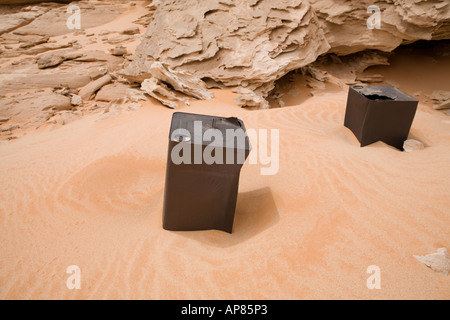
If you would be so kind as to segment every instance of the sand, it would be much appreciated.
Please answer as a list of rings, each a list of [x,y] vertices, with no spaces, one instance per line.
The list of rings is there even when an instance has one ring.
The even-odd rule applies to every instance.
[[[1,237],[0,297],[4,299],[254,299],[355,298],[381,299],[385,298],[448,299],[450,293],[449,278],[432,272],[414,259],[413,254],[428,253],[432,248],[449,247],[449,173],[448,169],[450,137],[448,124],[442,123],[439,117],[419,110],[411,134],[425,142],[428,147],[418,152],[402,153],[380,142],[361,149],[356,139],[343,125],[346,96],[345,92],[329,96],[317,97],[298,106],[260,111],[246,111],[230,103],[230,94],[216,93],[216,101],[196,102],[182,111],[240,117],[248,128],[280,129],[280,162],[278,175],[261,177],[259,165],[245,165],[242,171],[233,235],[218,231],[170,232],[162,229],[161,220],[168,129],[173,111],[149,102],[137,112],[126,112],[103,121],[96,121],[96,116],[88,117],[55,130],[26,136],[16,142],[0,146],[0,213]],[[82,289],[68,291],[66,267],[77,264],[81,269]],[[381,290],[370,290],[366,287],[367,267],[375,264],[381,268]]]
[[[431,104],[422,102],[433,90],[448,90],[450,61],[448,57],[438,63],[407,53],[408,59],[393,59],[392,66],[371,68],[367,73],[378,73],[410,94],[420,90],[420,104],[409,136],[424,143],[426,148],[409,153],[401,152],[380,142],[361,148],[356,138],[343,124],[348,87],[333,87],[324,93],[308,96],[302,83],[301,99],[286,96],[286,107],[266,110],[247,110],[236,106],[230,90],[213,90],[217,98],[210,101],[191,101],[191,105],[171,110],[153,101],[142,102],[143,107],[136,111],[127,111],[100,121],[101,113],[93,113],[65,126],[44,126],[16,140],[0,142],[0,299],[450,299],[450,278],[434,272],[416,260],[412,255],[425,255],[443,247],[450,248],[450,170],[450,125],[445,114],[432,109]],[[218,231],[174,232],[162,229],[162,209],[169,126],[174,111],[240,117],[248,129],[279,129],[279,172],[266,177],[260,174],[261,164],[245,164],[242,170],[233,234]],[[68,290],[66,268],[75,264],[81,269],[81,290]],[[381,289],[367,288],[368,267],[379,266]],[[415,67],[414,78],[404,73]]]

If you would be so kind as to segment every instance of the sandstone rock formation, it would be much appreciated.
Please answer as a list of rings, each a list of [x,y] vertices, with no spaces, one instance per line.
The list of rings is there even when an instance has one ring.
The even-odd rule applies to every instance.
[[[79,93],[80,97],[84,100],[90,100],[96,92],[102,88],[104,86],[110,83],[112,80],[111,76],[108,74],[92,82],[80,89]]]
[[[437,110],[448,109],[450,109],[450,91],[442,91],[438,90],[440,91],[435,91],[428,97],[436,103],[434,107],[433,108]]]
[[[131,86],[116,73],[130,56],[125,53],[132,51],[139,42],[141,28],[133,24],[132,20],[147,13],[144,2],[132,2],[124,0],[104,1],[89,0],[69,1],[81,8],[81,30],[72,30],[66,26],[66,20],[72,15],[68,11],[69,3],[40,1],[31,5],[18,3],[22,1],[0,1],[0,29],[0,141],[16,139],[38,128],[64,125],[87,114],[102,112],[106,107],[110,111],[114,109],[99,101],[111,102],[126,99],[127,90],[138,86]],[[148,99],[142,91],[132,97]],[[127,21],[113,21],[121,16],[127,16]],[[137,110],[137,106],[131,106],[128,110]],[[107,114],[114,115],[114,111]]]
[[[152,76],[150,69],[155,61],[163,62],[176,71],[188,72],[197,78],[206,79],[209,85],[247,88],[263,99],[273,87],[273,82],[288,72],[314,62],[319,55],[328,51],[329,46],[323,34],[318,21],[309,3],[301,0],[263,1],[188,0],[190,1],[152,2],[156,9],[144,39],[136,52],[134,61],[126,69],[123,74],[130,80],[140,82]]]
[[[274,81],[291,71],[308,65],[325,53],[346,55],[369,49],[389,52],[402,44],[410,43],[420,39],[450,39],[450,4],[445,0],[418,1],[396,0],[361,1],[357,0],[281,0],[277,1],[263,0],[234,1],[228,0],[180,0],[168,1],[154,0],[149,7],[150,12],[146,19],[149,24],[146,35],[136,52],[134,61],[124,69],[123,75],[132,81],[141,82],[151,77],[150,67],[156,61],[163,63],[176,72],[187,71],[206,82],[209,87],[233,87],[240,96],[237,101],[239,105],[267,107],[266,97],[274,87]],[[371,15],[367,10],[371,4],[380,7],[381,29],[368,29],[367,20]],[[378,75],[371,78],[361,78],[361,81],[374,82],[382,80]]]
[[[331,2],[327,0],[309,0],[318,17],[326,38],[331,47],[330,51],[340,55],[344,55],[367,49],[375,49],[385,51],[391,51],[401,44],[410,43],[420,39],[427,40],[449,39],[450,35],[450,4],[445,0],[420,1],[399,0],[391,1],[387,0],[367,1],[369,0],[356,1],[336,0]],[[368,8],[374,5],[380,8],[380,28],[368,29],[367,20],[372,14]]]
[[[142,82],[141,90],[142,90],[165,106],[169,107],[169,108],[173,109],[177,108],[178,104],[174,101],[180,101],[176,94],[169,89],[165,84],[160,82],[154,78],[146,79]]]
[[[41,92],[30,92],[23,95],[19,95],[3,100],[1,106],[1,117],[7,118],[11,124],[19,123],[26,127],[31,126],[40,125],[51,117],[57,112],[72,109],[71,98],[51,91],[43,91]],[[10,127],[8,132],[14,129],[18,127]]]
[[[70,2],[70,0],[0,0],[0,4],[25,4],[41,2]]]
[[[70,15],[67,11],[67,5],[59,4],[55,2],[69,2],[67,1],[54,1],[50,2],[45,2],[38,5],[22,6],[10,9],[11,13],[1,14],[0,25],[0,34],[7,32],[13,31],[17,34],[24,35],[48,35],[53,36],[71,33],[74,31],[66,28],[67,20]],[[73,1],[79,7],[82,14],[82,28],[89,28],[104,24],[113,20],[116,16],[124,11],[123,6],[114,4],[113,2],[105,1],[98,1],[94,3],[87,1]],[[35,1],[19,1],[0,1],[0,4],[5,3],[12,4],[37,2]]]
[[[96,95],[95,98],[98,101],[102,101],[111,102],[111,101],[126,97],[126,93],[129,86],[126,85],[121,83],[115,83],[111,84],[108,84],[101,88]]]
[[[7,32],[14,30],[22,26],[26,25],[45,13],[51,9],[48,7],[44,8],[40,7],[31,7],[29,8],[25,8],[18,12],[14,12],[10,14],[2,15],[0,22],[0,35]]]
[[[38,57],[37,62],[39,69],[43,69],[56,66],[61,64],[64,60],[63,56],[59,55],[51,54],[43,54],[42,56]]]

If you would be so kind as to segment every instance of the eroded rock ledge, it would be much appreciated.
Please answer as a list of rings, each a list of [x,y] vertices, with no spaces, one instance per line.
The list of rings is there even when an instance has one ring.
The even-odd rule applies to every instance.
[[[204,81],[208,87],[230,87],[241,96],[235,101],[242,106],[269,107],[266,98],[274,87],[274,82],[291,71],[309,65],[326,52],[345,55],[369,49],[389,52],[400,45],[418,40],[450,39],[450,4],[445,0],[424,1],[390,0],[367,1],[351,0],[309,0],[251,0],[243,1],[221,0],[155,0],[149,6],[150,12],[148,29],[142,42],[136,51],[134,60],[122,72],[129,80],[140,83],[152,77],[151,67],[155,61],[163,63],[170,71],[187,73]],[[370,14],[366,12],[369,5],[377,5],[381,10],[381,29],[368,29],[366,21]],[[170,93],[167,98],[172,99]]]

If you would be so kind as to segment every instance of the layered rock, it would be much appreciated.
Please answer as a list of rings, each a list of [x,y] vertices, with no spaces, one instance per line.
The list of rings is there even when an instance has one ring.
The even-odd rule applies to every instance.
[[[321,54],[329,50],[329,45],[325,39],[318,21],[308,2],[300,0],[266,1],[183,0],[185,1],[172,1],[152,2],[156,8],[144,39],[136,52],[135,59],[124,71],[124,75],[129,79],[140,82],[152,76],[151,67],[155,61],[161,61],[174,71],[188,72],[195,77],[206,80],[209,86],[224,86],[245,88],[264,98],[273,86],[273,82],[288,72],[311,63]]]
[[[67,27],[67,20],[73,14],[67,11],[68,5],[59,5],[59,6],[41,15],[30,23],[15,30],[15,34],[25,35],[34,34],[55,36],[72,33],[73,31]],[[99,1],[94,3],[89,1],[74,1],[73,4],[75,4],[80,8],[81,22],[81,28],[83,29],[92,28],[109,22],[125,11],[123,6],[119,5],[124,1],[116,1],[116,3],[107,1]],[[55,27],[56,25],[60,27]]]
[[[0,6],[0,141],[16,139],[30,132],[28,129],[64,125],[86,114],[99,113],[108,109],[108,116],[115,114],[112,105],[118,101],[125,101],[128,94],[127,90],[135,87],[129,85],[126,80],[117,75],[117,71],[128,58],[127,52],[135,48],[134,42],[139,36],[140,28],[133,24],[131,19],[109,23],[125,12],[135,17],[147,14],[144,2],[132,2],[124,0],[105,1],[84,0],[82,1],[69,1],[81,9],[81,30],[69,29],[65,21],[72,15],[67,4],[43,1],[32,5],[12,3]],[[131,96],[147,99],[143,92]],[[136,110],[139,106],[131,105],[127,110]],[[106,26],[103,28],[93,28],[102,25]]]
[[[341,55],[345,55],[368,49],[375,49],[383,51],[391,51],[402,44],[411,43],[417,40],[437,40],[450,38],[450,3],[446,0],[420,0],[416,1],[404,0],[354,0],[350,1],[346,0],[308,0],[318,17],[326,38],[331,47],[330,52]],[[380,28],[368,29],[367,21],[375,11],[367,10],[371,5],[380,8]]]
[[[368,49],[391,51],[401,44],[413,42],[420,39],[450,39],[450,4],[445,0],[416,1],[398,0],[381,0],[375,1],[361,0],[277,0],[250,0],[242,1],[220,0],[176,0],[168,1],[154,0],[150,7],[148,31],[135,54],[135,60],[122,72],[130,81],[140,82],[152,77],[150,69],[155,61],[162,62],[176,72],[185,71],[205,81],[209,87],[232,87],[240,96],[237,100],[238,105],[268,107],[266,97],[273,88],[276,80],[293,70],[309,65],[324,53],[334,53],[338,55],[346,55]],[[372,5],[380,7],[381,29],[368,29],[367,20],[372,14],[367,9]]]
[[[67,11],[68,5],[62,4],[70,1],[55,1],[49,2],[43,1],[39,1],[43,3],[27,6],[23,5],[9,6],[4,5],[0,7],[0,35],[12,31],[16,34],[21,35],[36,35],[55,36],[72,33],[74,30],[67,28],[67,20],[73,14]],[[122,0],[118,0],[114,2],[104,1],[99,1],[94,3],[89,1],[73,1],[73,4],[80,8],[81,20],[81,28],[85,29],[95,27],[109,22],[125,11],[123,5],[126,1]],[[37,1],[0,1],[0,6],[2,3],[21,4],[25,4]]]
[[[0,4],[27,4],[41,2],[71,2],[71,0],[0,0]]]
[[[50,8],[34,7],[25,8],[19,12],[16,12],[8,14],[1,15],[0,24],[0,35],[4,33],[9,32],[16,29],[26,25],[33,21],[47,12],[50,11]]]

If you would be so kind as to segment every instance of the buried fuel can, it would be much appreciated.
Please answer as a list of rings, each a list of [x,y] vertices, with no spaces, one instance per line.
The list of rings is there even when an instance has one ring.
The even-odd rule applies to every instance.
[[[400,150],[403,150],[403,143],[408,137],[418,105],[418,100],[392,86],[371,86],[353,85],[349,89],[344,124],[345,127],[349,128],[360,142],[361,147],[371,144],[378,141],[382,141]]]
[[[179,112],[175,112],[172,117],[169,139],[163,210],[163,228],[172,231],[188,231],[214,229],[231,233],[232,229],[236,205],[240,172],[241,168],[248,156],[251,148],[244,124],[241,120],[234,117],[228,118]]]

